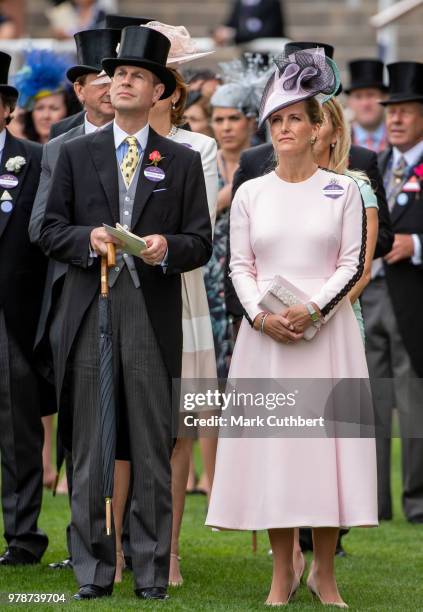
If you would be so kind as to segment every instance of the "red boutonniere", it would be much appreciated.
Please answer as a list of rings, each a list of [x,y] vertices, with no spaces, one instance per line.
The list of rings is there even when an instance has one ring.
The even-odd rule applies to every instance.
[[[423,163],[420,164],[414,168],[414,174],[421,179],[423,179]]]
[[[164,158],[160,153],[159,151],[155,150],[149,155],[149,161],[156,167]]]

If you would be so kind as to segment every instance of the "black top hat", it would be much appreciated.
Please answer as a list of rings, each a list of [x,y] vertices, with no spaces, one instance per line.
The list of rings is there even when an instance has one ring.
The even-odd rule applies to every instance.
[[[350,87],[344,91],[348,94],[354,90],[368,88],[375,88],[385,92],[388,87],[384,84],[383,73],[384,65],[382,61],[375,59],[358,59],[349,63],[348,66],[350,73]]]
[[[120,15],[110,14],[105,16],[105,28],[116,28],[121,30],[126,27],[131,26],[137,26],[144,25],[153,20],[153,18],[139,17],[128,16]]]
[[[0,51],[0,93],[13,97],[18,98],[19,94],[18,90],[14,87],[7,84],[8,82],[8,77],[9,69],[11,61],[11,57],[9,54]]]
[[[142,67],[156,75],[165,86],[165,90],[160,99],[168,98],[174,91],[176,87],[176,81],[171,71],[166,68],[167,59],[171,44],[169,39],[158,31],[146,27],[130,26],[123,29],[119,51],[117,57],[106,58],[101,62],[104,69],[109,76],[113,76],[116,67],[122,65]]]
[[[297,42],[293,41],[286,44],[284,49],[286,54],[288,55],[298,50],[304,50],[316,48],[321,46],[325,51],[325,55],[331,59],[333,59],[335,48],[331,45],[326,43],[314,42]]]
[[[380,102],[384,105],[393,104],[401,102],[419,102],[423,103],[423,63],[415,62],[402,62],[391,63],[387,67],[389,75],[389,98]]]
[[[78,64],[67,70],[67,78],[73,83],[78,77],[92,73],[100,73],[102,69],[101,63],[103,58],[112,56],[116,56],[116,48],[120,41],[121,33],[120,29],[95,29],[78,32],[74,36],[77,49],[77,58]]]

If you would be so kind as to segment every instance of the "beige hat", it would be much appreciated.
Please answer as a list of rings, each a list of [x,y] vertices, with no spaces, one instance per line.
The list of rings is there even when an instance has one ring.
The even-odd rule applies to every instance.
[[[172,42],[167,61],[167,66],[174,67],[196,60],[214,53],[214,51],[210,51],[204,52],[198,51],[195,41],[191,37],[187,29],[183,26],[174,26],[155,21],[151,21],[146,24],[141,25],[140,27],[145,27],[156,30],[166,36]]]

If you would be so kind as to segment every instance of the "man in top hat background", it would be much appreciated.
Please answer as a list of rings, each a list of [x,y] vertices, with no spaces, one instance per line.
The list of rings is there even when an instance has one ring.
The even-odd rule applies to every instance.
[[[65,118],[58,122],[52,125],[50,132],[50,140],[64,133],[77,126],[83,125],[84,123],[86,111],[82,109],[82,111]],[[120,15],[106,15],[104,25],[105,29],[121,30],[125,27],[132,25],[140,25],[148,23],[152,19],[144,17],[131,17]],[[113,49],[113,53],[108,54],[112,55],[117,53],[116,49]],[[84,106],[84,103],[81,99],[80,101]]]
[[[389,78],[389,97],[381,103],[385,106],[388,136],[391,146],[379,155],[380,170],[383,174],[395,237],[392,250],[385,256],[383,266],[381,260],[374,262],[371,281],[361,297],[366,334],[366,351],[370,375],[378,382],[374,396],[376,414],[381,430],[377,443],[378,473],[378,498],[380,519],[392,519],[390,476],[391,424],[393,406],[398,409],[402,442],[403,491],[403,509],[407,520],[413,523],[423,523],[423,428],[422,423],[423,371],[423,354],[421,344],[423,333],[422,305],[423,301],[423,260],[422,256],[423,224],[423,64],[415,62],[398,62],[388,66]],[[386,383],[392,379],[392,387]]]
[[[2,500],[4,534],[8,547],[0,559],[0,566],[38,564],[48,544],[48,538],[37,526],[42,501],[43,471],[42,459],[43,431],[41,420],[41,384],[34,368],[33,345],[41,304],[47,261],[39,249],[30,243],[27,229],[33,203],[39,180],[42,148],[39,144],[13,137],[6,128],[17,101],[18,91],[7,84],[11,56],[0,51],[0,287],[0,433]]]
[[[82,123],[48,142],[43,149],[40,181],[33,207],[29,227],[30,239],[34,244],[38,244],[41,226],[44,218],[51,178],[63,143],[82,135],[91,133],[113,121],[114,111],[110,99],[110,84],[97,77],[102,70],[101,62],[103,58],[116,55],[116,48],[120,40],[121,31],[117,29],[96,29],[79,32],[75,36],[78,64],[68,70],[67,77],[73,84],[75,92],[84,109]],[[60,329],[53,324],[54,314],[57,309],[67,268],[67,264],[50,259],[44,291],[42,306],[35,342],[35,349],[38,367],[45,378],[54,386],[54,361],[53,356],[57,356],[60,334]],[[70,525],[67,530],[67,544],[70,558],[49,565],[55,569],[61,569],[71,564]],[[72,493],[72,465],[70,453],[65,453],[69,497]]]
[[[178,409],[171,406],[171,377],[180,378],[182,354],[182,326],[181,273],[204,265],[212,254],[211,227],[200,154],[157,135],[148,125],[148,113],[155,102],[172,94],[176,85],[173,74],[165,67],[171,41],[156,30],[131,26],[123,31],[118,57],[103,60],[103,68],[113,78],[110,93],[115,112],[114,123],[100,131],[63,143],[52,181],[40,242],[48,255],[69,264],[60,307],[62,330],[56,379],[59,402],[59,427],[67,445],[73,441],[72,551],[74,571],[80,586],[76,599],[86,599],[109,595],[112,590],[116,561],[115,538],[105,535],[104,503],[98,483],[102,474],[99,433],[98,394],[98,296],[100,272],[98,256],[106,253],[106,243],[115,241],[102,226],[103,222],[113,226],[118,221],[146,240],[148,248],[137,257],[119,255],[109,277],[119,427],[117,459],[120,448],[129,452],[133,471],[133,486],[130,513],[131,554],[137,596],[147,599],[165,599],[168,585],[171,529],[170,457],[176,433],[172,426],[178,415]],[[157,167],[152,169],[153,151]]]
[[[379,103],[386,95],[387,88],[384,82],[383,75],[384,65],[380,60],[372,59],[357,59],[348,64],[350,75],[350,87],[344,90],[348,97],[348,106],[353,113],[352,134],[353,144],[367,148],[378,153],[384,150],[387,145],[386,128],[384,118],[384,109]]]

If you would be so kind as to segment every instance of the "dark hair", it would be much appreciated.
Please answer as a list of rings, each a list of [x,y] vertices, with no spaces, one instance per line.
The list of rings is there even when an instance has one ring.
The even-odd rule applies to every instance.
[[[4,93],[0,93],[1,100],[4,107],[9,107],[10,113],[9,117],[8,117],[5,122],[7,126],[10,122],[11,122],[12,118],[11,116],[16,107],[16,104],[17,100],[16,96],[10,95],[8,95]]]
[[[202,95],[198,92],[191,92],[188,97],[187,102],[185,106],[185,110],[195,105],[201,108],[206,118],[209,120],[211,119],[211,110],[210,99]]]
[[[183,77],[177,70],[173,69],[169,69],[175,78],[176,82],[176,89],[179,89],[180,93],[180,97],[176,103],[174,108],[171,109],[171,123],[174,125],[179,126],[184,124],[183,114],[184,114],[186,102],[188,94],[188,89]]]
[[[32,111],[26,111],[23,115],[23,133],[25,137],[29,140],[36,142],[41,142],[38,133],[36,132],[32,116]],[[81,106],[78,101],[73,91],[66,89],[56,93],[62,93],[64,97],[64,100],[66,108],[66,113],[65,117],[72,115],[81,110]],[[75,99],[77,102],[78,107],[75,104]]]

